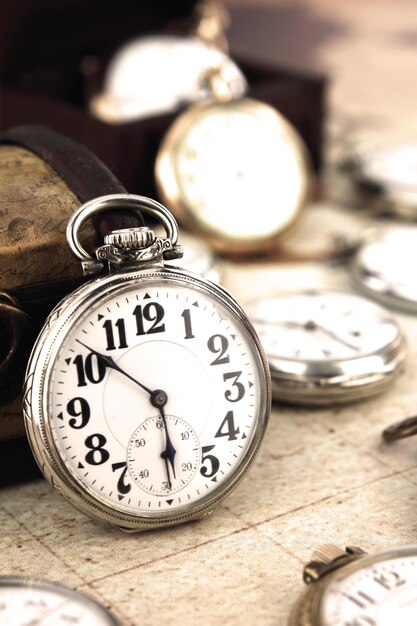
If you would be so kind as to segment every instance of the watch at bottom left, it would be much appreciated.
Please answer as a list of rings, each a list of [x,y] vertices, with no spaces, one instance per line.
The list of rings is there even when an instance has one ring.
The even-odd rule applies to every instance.
[[[9,626],[66,626],[70,624],[74,626],[120,626],[120,622],[103,606],[90,596],[60,584],[30,578],[9,576],[1,576],[0,581],[0,623]]]

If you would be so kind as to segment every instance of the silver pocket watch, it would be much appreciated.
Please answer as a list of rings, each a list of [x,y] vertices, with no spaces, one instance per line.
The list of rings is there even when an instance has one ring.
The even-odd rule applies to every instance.
[[[401,329],[393,317],[382,307],[360,296],[342,292],[317,290],[278,295],[247,306],[246,310],[257,330],[268,357],[271,371],[273,395],[275,399],[297,404],[328,405],[359,400],[374,395],[387,388],[401,371],[406,353],[405,341]]]
[[[206,515],[238,483],[253,460],[264,434],[270,409],[270,383],[267,362],[256,334],[243,310],[224,289],[188,271],[165,264],[165,260],[181,257],[176,222],[164,206],[149,198],[131,195],[102,196],[83,205],[70,219],[67,230],[67,242],[92,279],[63,300],[49,316],[35,344],[27,370],[24,392],[24,416],[28,435],[35,457],[46,478],[75,506],[92,517],[126,530],[141,530],[183,522]],[[163,223],[167,237],[157,237],[147,228],[119,230],[108,235],[93,259],[80,244],[77,233],[86,219],[101,210],[131,208],[148,213]]]

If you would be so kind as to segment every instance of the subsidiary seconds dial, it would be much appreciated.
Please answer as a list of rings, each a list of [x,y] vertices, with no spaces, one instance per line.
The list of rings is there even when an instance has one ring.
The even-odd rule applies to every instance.
[[[165,428],[161,417],[151,417],[140,425],[131,438],[128,449],[128,466],[130,474],[135,481],[144,491],[158,495],[165,495],[169,493],[175,493],[184,488],[193,478],[198,468],[201,452],[198,437],[192,428],[184,421],[174,416],[166,416],[167,424],[172,440],[172,446],[176,453],[172,455],[171,468],[171,476],[168,482],[162,463],[167,462],[167,454],[164,449],[160,454],[161,461],[158,466],[155,462],[155,455],[157,458],[161,445],[161,431]]]

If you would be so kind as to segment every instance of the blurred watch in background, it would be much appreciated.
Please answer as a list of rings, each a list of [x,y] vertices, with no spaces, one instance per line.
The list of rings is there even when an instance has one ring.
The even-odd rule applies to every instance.
[[[341,159],[340,167],[350,184],[350,191],[351,197],[355,204],[377,213],[409,221],[417,221],[417,143],[409,143],[383,147],[358,146],[351,150],[352,154]]]
[[[219,4],[211,2],[202,2],[197,4],[189,33],[185,35],[169,34],[162,33],[140,37],[127,43],[118,50],[110,62],[105,75],[103,91],[90,100],[90,110],[94,116],[106,122],[115,124],[131,122],[139,119],[173,112],[186,105],[208,97],[207,87],[201,83],[201,75],[211,67],[221,65],[224,69],[230,88],[237,98],[244,94],[247,87],[245,78],[238,67],[226,53],[227,45],[224,32],[229,20],[228,12]]]
[[[313,405],[332,405],[365,399],[386,390],[402,370],[406,353],[404,336],[396,320],[382,307],[360,296],[336,291],[316,290],[283,294],[261,300],[246,306],[246,311],[258,333],[268,358],[271,372],[273,397],[278,400],[296,404]]]
[[[187,229],[203,238],[217,251],[225,255],[241,255],[271,252],[277,248],[277,243],[292,232],[311,196],[312,186],[312,169],[307,149],[295,128],[273,107],[255,99],[237,96],[230,86],[222,66],[217,66],[200,77],[211,93],[211,97],[208,101],[194,105],[177,117],[167,132],[161,144],[155,164],[155,172],[158,194],[174,215]]]
[[[341,262],[350,257],[360,244],[376,230],[372,219],[363,213],[339,206],[334,203],[325,201],[315,201],[309,206],[297,228],[279,247],[273,261],[293,262],[332,261]]]
[[[417,285],[416,278],[417,252],[417,225],[383,227],[371,238],[364,241],[355,254],[352,264],[352,272],[354,281],[357,287],[369,297],[379,300],[387,306],[413,313],[417,313]]]

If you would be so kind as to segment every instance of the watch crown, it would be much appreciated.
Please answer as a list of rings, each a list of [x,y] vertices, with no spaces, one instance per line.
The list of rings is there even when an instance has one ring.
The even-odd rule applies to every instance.
[[[137,227],[135,228],[129,228],[112,231],[111,233],[105,236],[104,240],[105,244],[110,244],[122,249],[143,249],[148,247],[155,241],[155,236],[152,230],[147,227]]]
[[[343,556],[346,556],[346,551],[332,544],[324,544],[314,551],[312,557],[312,561],[317,562],[324,564],[328,564]]]
[[[313,554],[312,559],[305,567],[303,573],[303,579],[306,584],[311,584],[318,580],[328,573],[344,565],[353,560],[360,558],[366,554],[361,548],[355,547],[347,547],[343,550],[336,546],[331,544],[324,544],[317,549]]]

